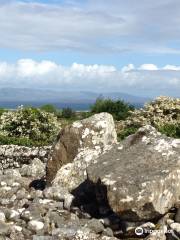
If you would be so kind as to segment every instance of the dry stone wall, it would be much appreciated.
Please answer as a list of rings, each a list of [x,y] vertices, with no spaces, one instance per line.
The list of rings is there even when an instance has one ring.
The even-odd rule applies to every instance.
[[[33,159],[37,158],[41,160],[42,162],[46,163],[49,155],[51,151],[51,146],[35,147],[29,147],[13,145],[1,145],[0,148],[0,170],[2,170],[10,168],[19,168],[24,164],[30,164]]]

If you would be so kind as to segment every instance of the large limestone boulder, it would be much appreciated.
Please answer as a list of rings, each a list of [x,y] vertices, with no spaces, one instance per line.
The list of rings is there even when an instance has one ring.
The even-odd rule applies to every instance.
[[[91,163],[96,161],[96,158],[101,154],[107,150],[111,148],[111,146],[117,142],[117,137],[114,123],[113,119],[111,115],[107,113],[101,113],[80,121],[75,122],[71,125],[67,126],[60,132],[56,143],[54,147],[53,153],[47,164],[47,183],[53,183],[53,185],[61,185],[71,190],[76,187],[87,178],[86,171],[87,166]]]
[[[113,146],[108,152],[100,156],[87,170],[89,181],[95,184],[97,200],[103,202],[108,202],[110,208],[124,220],[134,221],[155,219],[166,213],[180,198],[180,140],[169,138],[159,133],[152,126],[146,126],[139,129],[138,132],[130,136],[125,140],[123,142]]]

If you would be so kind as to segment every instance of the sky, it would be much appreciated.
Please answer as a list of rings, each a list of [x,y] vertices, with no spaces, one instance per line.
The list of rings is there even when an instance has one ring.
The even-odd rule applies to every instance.
[[[9,87],[52,88],[63,90],[73,90],[80,91],[84,90],[101,92],[114,91],[124,92],[135,95],[149,97],[153,97],[161,95],[166,95],[180,97],[180,0],[174,0],[85,0],[28,0],[24,1],[20,0],[0,0],[0,87]]]

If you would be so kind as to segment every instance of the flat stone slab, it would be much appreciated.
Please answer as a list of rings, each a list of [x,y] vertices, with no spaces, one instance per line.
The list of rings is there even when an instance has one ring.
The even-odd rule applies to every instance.
[[[106,198],[112,210],[124,219],[135,221],[153,219],[167,212],[180,198],[180,140],[169,138],[159,133],[152,126],[145,126],[147,127],[140,128],[136,134],[130,136],[121,143],[115,145],[107,152],[99,157],[94,164],[90,165],[87,170],[89,180],[97,185],[97,196],[101,195],[100,199]],[[105,185],[105,191],[101,192]]]

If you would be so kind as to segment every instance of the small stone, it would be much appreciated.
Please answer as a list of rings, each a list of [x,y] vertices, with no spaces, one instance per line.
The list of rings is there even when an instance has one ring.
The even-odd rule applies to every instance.
[[[64,227],[53,229],[52,233],[53,237],[55,235],[57,235],[64,239],[64,238],[67,239],[72,239],[72,237],[74,237],[76,233],[77,229],[75,226],[75,229],[72,225],[71,228],[67,226],[68,227]]]
[[[22,227],[17,225],[13,226],[13,227],[16,231],[21,232],[22,231]]]
[[[30,163],[32,164],[27,165],[23,165],[20,171],[21,171],[22,176],[34,177],[39,178],[43,177],[45,174],[45,165],[40,159],[36,158],[34,158],[32,162]]]
[[[171,224],[170,225],[171,229],[177,232],[178,233],[180,233],[180,223],[173,223]]]
[[[70,210],[74,197],[72,194],[66,194],[64,197],[64,209]]]
[[[16,178],[21,178],[21,174],[20,174],[19,170],[15,169],[7,169],[5,172],[5,174],[11,176],[12,178],[12,176]]]
[[[7,186],[7,183],[3,181],[1,181],[0,184],[0,186],[5,187],[3,186]]]
[[[17,191],[16,196],[18,200],[25,198],[27,195],[26,189],[25,188],[21,188],[21,189]]]
[[[113,232],[111,228],[108,228],[104,229],[104,230],[102,234],[102,235],[112,237],[114,236]]]
[[[43,229],[44,227],[44,223],[40,221],[35,220],[31,220],[28,224],[29,228],[32,230],[37,232],[38,231]]]
[[[173,221],[175,220],[170,219],[167,219],[166,222],[169,226],[170,225],[175,222]]]
[[[20,213],[18,211],[12,210],[10,212],[9,220],[16,221],[19,219],[20,215]]]
[[[20,183],[16,182],[15,182],[11,185],[14,187],[19,187],[20,185]]]
[[[0,212],[0,221],[5,222],[6,220],[5,214],[2,212]]]
[[[103,225],[99,220],[95,219],[92,219],[88,221],[87,226],[88,228],[92,230],[96,233],[99,234],[97,233],[102,233],[104,230],[104,226]]]
[[[26,221],[32,220],[32,217],[30,211],[26,210],[27,211],[23,211],[21,215],[21,218],[25,220]]]
[[[10,230],[12,225],[10,224],[5,223],[1,221],[0,222],[0,235],[6,235],[10,233]]]

